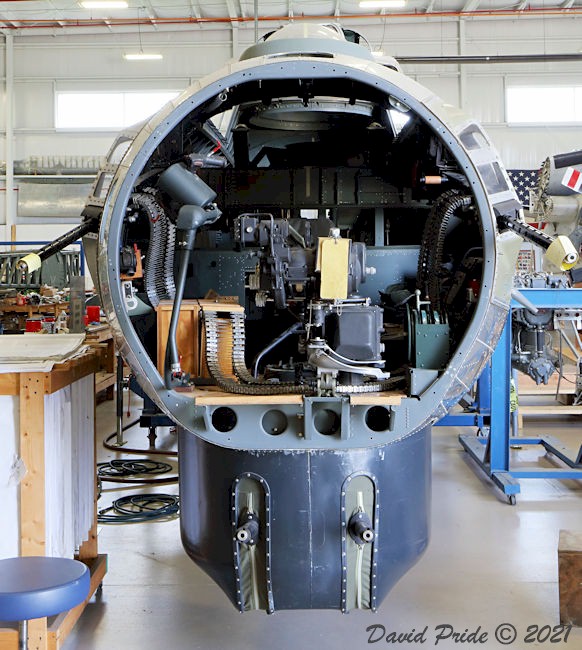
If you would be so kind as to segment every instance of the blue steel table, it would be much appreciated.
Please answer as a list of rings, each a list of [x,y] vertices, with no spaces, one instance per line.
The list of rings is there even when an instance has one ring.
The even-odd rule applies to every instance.
[[[478,465],[506,495],[510,504],[514,505],[520,489],[519,479],[541,478],[566,480],[571,479],[582,480],[582,444],[574,460],[568,454],[568,449],[558,440],[550,436],[530,437],[515,437],[511,434],[510,393],[511,367],[511,309],[491,361],[478,380],[476,401],[463,413],[447,415],[436,424],[443,426],[477,426],[482,435],[464,434],[459,435],[460,443]],[[538,308],[582,308],[582,289],[520,289],[521,293]],[[510,461],[510,449],[512,445],[539,445],[565,464],[565,468],[542,468],[512,469]],[[511,308],[523,308],[521,304],[512,299]],[[491,378],[495,377],[495,387]]]

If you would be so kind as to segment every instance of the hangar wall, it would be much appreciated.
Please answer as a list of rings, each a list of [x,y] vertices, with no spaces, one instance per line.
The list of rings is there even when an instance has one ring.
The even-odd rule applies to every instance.
[[[54,128],[56,90],[181,90],[198,78],[225,64],[254,41],[254,25],[178,26],[172,31],[140,30],[144,48],[161,52],[165,57],[160,61],[132,62],[122,59],[123,52],[139,50],[138,34],[134,31],[107,33],[86,33],[83,29],[37,33],[33,30],[17,32],[0,44],[0,65],[3,100],[0,104],[0,160],[20,160],[38,156],[103,156],[116,133],[112,131],[59,131]],[[532,85],[539,86],[582,85],[582,66],[579,62],[559,63],[530,63],[461,65],[454,64],[406,65],[404,71],[450,103],[459,106],[482,122],[508,168],[536,169],[549,154],[582,148],[582,125],[508,125],[505,116],[505,88],[509,85]],[[430,16],[388,19],[384,22],[351,21],[345,25],[362,33],[374,48],[395,56],[431,56],[577,53],[582,46],[582,15],[530,16],[524,12],[507,16],[485,17],[458,17]],[[71,221],[56,218],[37,220],[17,216],[15,207],[20,178],[15,177],[12,199],[6,198],[5,177],[0,177],[0,239],[10,239],[14,224],[17,239],[50,238],[71,227]],[[277,28],[278,22],[261,24],[260,35]],[[5,108],[11,100],[13,107],[12,121]],[[14,135],[7,152],[7,130]],[[6,208],[11,212],[6,223]]]

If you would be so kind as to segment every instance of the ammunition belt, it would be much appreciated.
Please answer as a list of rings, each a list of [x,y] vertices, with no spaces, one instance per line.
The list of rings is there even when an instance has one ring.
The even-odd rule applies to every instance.
[[[174,269],[174,256],[176,227],[168,218],[163,208],[152,191],[146,191],[132,195],[133,205],[147,214],[150,227],[150,236],[145,265],[144,273],[145,289],[149,300],[153,307],[157,306],[161,300],[173,300],[175,296]]]
[[[219,388],[229,393],[253,395],[287,395],[292,394],[313,395],[317,392],[313,385],[288,382],[272,383],[257,379],[248,370],[245,360],[245,333],[244,316],[243,312],[228,310],[226,304],[219,312],[228,314],[228,318],[219,318],[215,308],[209,309],[202,307],[206,340],[206,360],[209,371]],[[398,382],[398,377],[384,381],[367,383],[356,385],[335,385],[334,392],[338,395],[358,394],[385,391]],[[230,358],[226,358],[224,353],[231,349]]]
[[[229,313],[229,320],[218,318],[216,310],[203,309],[204,322],[206,338],[206,361],[211,375],[221,389],[227,392],[240,394],[259,395],[306,394],[313,391],[309,386],[290,383],[268,383],[254,378],[248,370],[245,361],[245,339],[244,316],[241,312],[222,310]],[[227,349],[231,346],[232,353],[231,359],[233,375],[226,374],[224,366],[224,357],[220,357],[220,348]],[[225,325],[230,322],[232,330],[228,331]],[[232,337],[231,341],[225,341],[225,334]]]

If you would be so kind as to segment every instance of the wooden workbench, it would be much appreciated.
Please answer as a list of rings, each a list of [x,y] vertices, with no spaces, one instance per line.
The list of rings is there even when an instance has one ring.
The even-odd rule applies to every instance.
[[[105,323],[95,325],[90,325],[86,327],[85,343],[99,351],[100,359],[100,364],[95,379],[95,390],[96,394],[104,391],[105,398],[109,400],[114,398],[114,387],[116,380],[116,357],[113,336],[110,326]]]
[[[47,456],[51,451],[44,443],[48,440],[50,421],[56,416],[48,412],[57,402],[61,411],[70,418],[71,437],[78,435],[81,428],[74,425],[81,420],[85,428],[85,439],[75,441],[77,448],[84,447],[85,457],[95,466],[95,414],[94,379],[99,363],[98,354],[91,349],[80,356],[54,366],[51,372],[16,372],[0,374],[0,395],[6,402],[12,395],[14,406],[18,405],[16,420],[17,449],[27,471],[16,490],[20,506],[18,516],[18,541],[20,556],[47,555],[50,522],[47,518],[48,501],[47,490],[51,477],[45,471]],[[95,472],[88,477],[77,477],[79,486],[88,492],[83,495],[91,521],[89,529],[85,531],[76,557],[87,564],[91,571],[91,587],[87,601],[70,611],[48,619],[37,619],[29,622],[29,649],[34,650],[58,650],[84,609],[87,602],[101,583],[106,572],[106,556],[98,554],[97,537],[97,497]],[[15,627],[0,628],[0,650],[17,650],[18,633]],[[74,390],[83,395],[83,400],[73,400]],[[58,392],[69,389],[66,400]],[[73,489],[77,487],[72,467]],[[66,465],[63,458],[63,472]]]
[[[0,304],[0,313],[4,317],[9,314],[16,314],[19,318],[20,328],[24,329],[26,319],[32,318],[35,316],[45,315],[58,317],[61,312],[68,311],[70,306],[67,301],[62,303],[53,303],[33,305],[12,305]]]
[[[559,378],[558,371],[553,373],[547,384],[536,385],[535,381],[522,373],[519,373],[518,382],[518,397],[538,397],[544,404],[520,404],[518,411],[518,427],[522,430],[524,417],[582,415],[582,405],[573,405],[573,399],[576,394],[577,368],[571,364],[564,364],[562,380],[558,382]]]

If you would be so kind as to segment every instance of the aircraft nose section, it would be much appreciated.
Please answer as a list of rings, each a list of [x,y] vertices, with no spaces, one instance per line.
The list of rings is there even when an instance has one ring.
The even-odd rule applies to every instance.
[[[430,502],[430,429],[426,428],[393,444],[373,448],[336,451],[254,451],[226,449],[208,443],[183,428],[179,433],[180,460],[181,530],[184,547],[195,562],[216,581],[240,611],[261,609],[270,613],[282,609],[338,609],[345,612],[355,608],[376,610],[395,582],[419,559],[428,542],[428,517]]]

